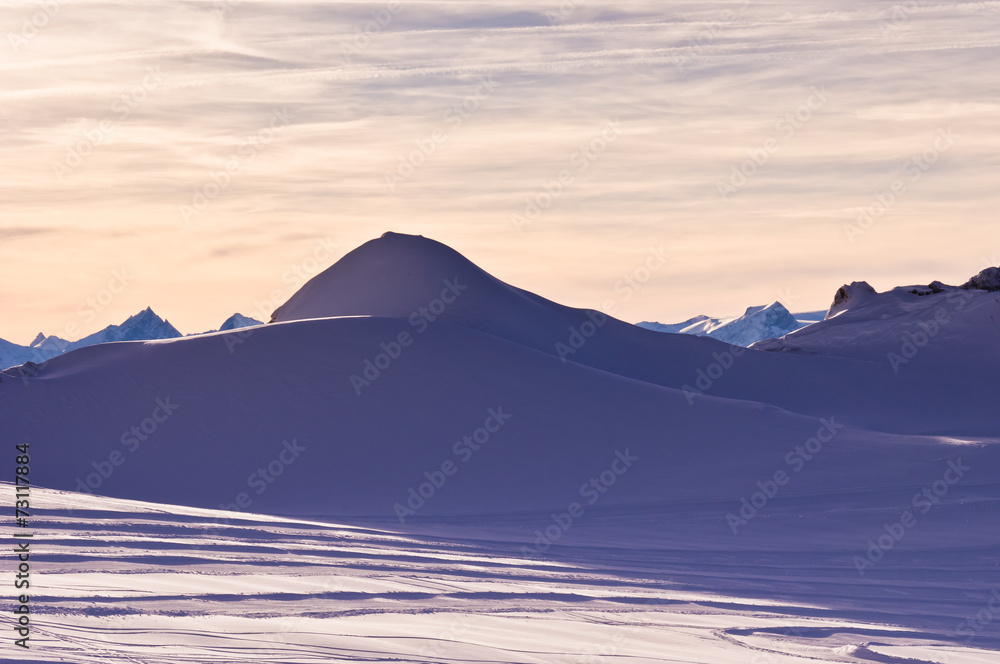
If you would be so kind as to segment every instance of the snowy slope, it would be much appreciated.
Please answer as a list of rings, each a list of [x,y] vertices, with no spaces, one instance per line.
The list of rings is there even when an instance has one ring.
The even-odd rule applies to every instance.
[[[387,316],[409,322],[410,333],[446,323],[473,329],[571,362],[656,385],[712,395],[773,404],[788,410],[820,418],[833,411],[855,424],[892,432],[953,432],[974,435],[990,435],[1000,427],[1000,415],[983,415],[992,411],[992,394],[968,394],[961,387],[969,378],[985,380],[998,365],[971,361],[958,372],[924,371],[919,361],[912,363],[902,377],[886,363],[849,361],[819,356],[808,358],[769,353],[743,353],[735,357],[729,345],[696,336],[658,334],[593,311],[568,308],[497,280],[445,245],[422,237],[388,233],[348,253],[343,259],[310,281],[273,315],[279,321],[328,316]],[[942,408],[913,412],[912,402],[932,398]],[[459,293],[453,293],[446,284],[456,284]],[[370,354],[379,352],[376,342]]]
[[[950,437],[994,436],[1000,422],[992,392],[957,389],[980,371],[992,377],[996,365],[952,366],[947,374],[916,362],[902,378],[881,364],[819,355],[749,351],[738,353],[716,340],[680,335],[661,335],[610,318],[583,336],[594,313],[566,308],[497,281],[445,246],[420,238],[390,235],[361,247],[302,288],[277,314],[287,322],[250,329],[163,341],[92,346],[52,359],[36,379],[2,382],[0,426],[10,437],[36,442],[53,457],[38,470],[40,481],[55,488],[74,489],[118,451],[129,465],[93,482],[107,495],[216,507],[246,488],[248,474],[281,454],[286,441],[297,440],[311,451],[309,463],[294,467],[300,481],[286,491],[259,495],[262,510],[335,514],[384,514],[429,472],[479,451],[456,443],[491,421],[490,408],[512,414],[486,464],[472,463],[428,509],[430,513],[557,507],[581,480],[612,463],[616,451],[627,448],[648,461],[612,502],[628,503],[732,496],[773,467],[790,448],[811,436],[831,416],[844,425],[842,462],[812,484],[830,491],[862,481],[883,482],[933,476],[956,442]],[[240,463],[228,485],[218,486],[219,470]],[[967,454],[992,459],[992,447],[969,446]],[[903,449],[912,461],[906,467],[890,463]],[[515,493],[506,489],[516,476],[524,486]],[[929,399],[939,408],[913,408]],[[447,282],[466,289],[451,294]],[[133,432],[144,424],[155,432]]]
[[[978,288],[949,286],[939,282],[923,285],[899,287],[879,294],[865,282],[856,282],[839,289],[825,320],[781,338],[761,342],[753,347],[762,350],[797,351],[842,356],[882,362],[901,373],[922,362],[956,366],[982,364],[995,368],[1000,360],[1000,293]],[[988,288],[989,282],[985,281],[980,284]]]
[[[806,325],[810,321],[800,321],[779,302],[774,302],[768,305],[754,306],[748,307],[742,316],[718,319],[700,315],[678,324],[665,324],[654,322],[641,322],[636,325],[640,327],[660,332],[679,333],[711,337],[733,345],[748,346],[761,340],[783,336]]]
[[[303,321],[257,328],[229,353],[232,332],[173,341],[89,347],[51,360],[39,379],[2,383],[4,399],[14,407],[0,415],[5,434],[37,444],[43,459],[35,477],[46,486],[73,490],[90,473],[99,472],[115,450],[126,456],[123,466],[98,483],[101,494],[214,508],[247,488],[247,476],[281,455],[288,441],[297,440],[309,461],[288,467],[296,484],[254,498],[254,509],[295,513],[391,515],[393,505],[448,460],[462,464],[462,471],[426,509],[430,512],[521,510],[542,506],[555,508],[575,494],[580,482],[611,464],[620,448],[647,460],[613,501],[637,503],[664,499],[661,482],[670,477],[672,498],[733,495],[737,485],[687,483],[694,467],[710,473],[736,428],[774,451],[732,460],[733,470],[752,486],[752,478],[767,473],[782,451],[809,437],[821,425],[815,420],[778,411],[762,412],[757,405],[706,398],[690,406],[681,392],[591,369],[459,326],[436,324],[420,336],[368,386],[352,384],[351,375],[365,377],[366,362],[410,327],[404,320],[384,318],[346,318]],[[454,444],[487,424],[491,409],[510,418],[482,451]],[[144,440],[129,431],[147,418],[161,418]],[[220,472],[237,461],[232,476],[220,484]],[[506,489],[515,478],[525,485],[515,492]],[[928,460],[939,451],[931,444]]]
[[[795,312],[792,314],[799,323],[803,326],[817,322],[824,319],[827,312],[825,309],[821,310],[806,312]]]
[[[680,333],[693,334],[701,336],[708,336],[706,330],[714,327],[721,323],[723,319],[712,318],[705,315],[698,315],[679,323],[667,324],[650,321],[645,321],[637,323],[638,327],[664,333]]]
[[[1000,641],[995,630],[977,628],[974,616],[991,602],[990,592],[973,586],[988,584],[991,564],[967,541],[940,548],[929,536],[887,556],[879,572],[852,581],[841,572],[843,554],[829,545],[831,528],[858,519],[864,508],[845,501],[837,514],[823,513],[817,504],[779,507],[762,536],[712,533],[709,504],[632,515],[597,508],[578,521],[543,558],[520,551],[527,532],[546,527],[547,515],[519,515],[503,520],[440,521],[401,531],[397,523],[296,520],[36,490],[33,498],[37,521],[32,548],[45,571],[33,577],[31,656],[3,650],[0,661],[143,662],[304,662],[363,661],[444,662],[607,662],[715,664],[902,661],[984,664],[995,662]],[[929,562],[948,571],[939,580],[926,576]],[[952,505],[939,507],[943,518],[956,515]],[[809,523],[820,537],[801,532]]]
[[[994,356],[967,354],[967,347],[988,344],[992,328],[965,320],[963,337],[941,336],[937,352],[948,364],[914,358],[900,374],[883,362],[833,354],[748,350],[698,336],[661,334],[546,300],[495,279],[449,248],[424,238],[389,234],[360,248],[304,286],[267,325],[176,339],[95,345],[54,357],[32,378],[0,373],[0,432],[31,447],[32,482],[52,489],[158,503],[142,508],[100,497],[63,496],[46,533],[50,555],[73,557],[45,594],[51,607],[74,618],[42,623],[55,651],[113,631],[116,657],[146,642],[130,633],[184,642],[171,656],[197,661],[210,646],[232,659],[344,657],[353,650],[385,660],[441,661],[442,653],[415,654],[406,634],[422,634],[427,611],[484,616],[483,633],[446,639],[458,660],[545,661],[576,651],[583,623],[614,631],[645,600],[657,608],[631,616],[648,628],[628,661],[738,662],[765,648],[780,662],[802,656],[841,662],[939,652],[976,657],[998,640],[980,629],[973,649],[959,642],[988,598],[999,547],[1000,446]],[[295,615],[288,642],[247,658],[247,641],[264,631],[256,617]],[[313,623],[311,619],[371,615],[369,638],[357,642],[360,625]],[[852,304],[818,328],[852,316],[879,298]],[[102,543],[102,556],[74,556],[88,537]],[[192,508],[262,513],[269,518],[192,512]],[[898,335],[899,316],[880,319],[884,336]],[[98,514],[65,514],[66,504],[95,509]],[[150,578],[107,574],[123,565]],[[306,576],[344,583],[343,594]],[[534,612],[570,621],[541,624]],[[190,621],[192,594],[203,619]],[[178,566],[208,580],[178,577]],[[879,329],[869,311],[865,329]],[[136,512],[153,509],[153,523]]]

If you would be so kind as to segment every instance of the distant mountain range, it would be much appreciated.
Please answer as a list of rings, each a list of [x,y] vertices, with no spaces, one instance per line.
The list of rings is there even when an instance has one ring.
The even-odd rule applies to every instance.
[[[829,310],[792,313],[778,301],[767,305],[751,306],[740,316],[721,318],[699,315],[679,323],[667,324],[651,321],[637,323],[638,327],[659,332],[709,337],[734,345],[746,347],[768,340],[776,340],[839,313],[849,298],[854,302],[876,292],[867,282],[856,282],[839,289]],[[93,334],[73,342],[51,335],[38,334],[29,346],[22,346],[0,339],[0,370],[30,362],[40,363],[65,352],[102,343],[125,341],[142,341],[177,338],[186,336],[148,307],[117,325],[111,325]],[[982,290],[993,292],[1000,290],[1000,268],[987,268],[957,288]],[[260,325],[264,322],[235,312],[216,329],[194,334],[203,334]],[[933,281],[921,291],[913,287],[902,288],[909,294],[925,295],[956,288]],[[783,347],[780,343],[759,347],[768,350]]]
[[[29,346],[22,346],[0,339],[0,368],[8,368],[30,362],[41,363],[58,355],[80,348],[102,343],[126,341],[142,341],[177,338],[184,336],[168,321],[157,315],[150,307],[130,317],[119,325],[111,325],[97,332],[76,341],[69,341],[54,335],[49,336],[39,333]],[[218,330],[222,331],[262,324],[260,321],[236,313],[222,323]]]
[[[778,301],[767,305],[748,307],[743,315],[729,318],[713,318],[706,315],[699,315],[677,324],[666,324],[655,322],[640,322],[637,326],[659,332],[687,334],[711,337],[734,345],[747,346],[765,339],[778,338],[823,319],[826,312],[821,311],[792,314]]]

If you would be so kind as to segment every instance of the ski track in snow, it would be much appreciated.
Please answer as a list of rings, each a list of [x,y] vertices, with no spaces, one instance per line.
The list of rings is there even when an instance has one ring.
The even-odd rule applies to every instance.
[[[93,497],[35,488],[37,530],[33,545],[33,661],[168,663],[195,662],[613,662],[758,662],[850,661],[980,663],[995,661],[986,638],[965,646],[944,633],[852,618],[851,611],[821,608],[813,579],[804,579],[800,588],[765,599],[728,591],[784,575],[748,553],[730,574],[719,574],[708,553],[674,554],[673,565],[657,561],[654,553],[569,544],[550,557],[527,557],[517,552],[517,518],[453,535],[455,524],[439,523],[396,533],[392,527],[324,523]],[[892,592],[892,580],[867,588],[873,594]]]

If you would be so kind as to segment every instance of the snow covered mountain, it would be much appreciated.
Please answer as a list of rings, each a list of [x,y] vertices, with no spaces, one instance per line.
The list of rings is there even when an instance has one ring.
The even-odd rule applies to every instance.
[[[236,312],[219,327],[219,331],[225,331],[258,325],[262,325],[264,323],[251,317],[245,316]]]
[[[693,335],[655,333],[590,310],[572,309],[506,284],[440,243],[417,236],[387,234],[352,251],[293,295],[268,325],[165,340],[88,346],[53,358],[35,377],[0,372],[0,428],[5,438],[31,444],[33,483],[77,495],[58,499],[97,510],[136,510],[116,500],[144,500],[164,519],[146,528],[164,534],[174,562],[192,546],[211,550],[184,564],[223,566],[218,555],[296,557],[312,576],[331,535],[345,555],[428,561],[441,555],[454,570],[457,542],[484,556],[478,564],[501,582],[454,592],[453,579],[420,577],[432,606],[509,597],[514,578],[532,578],[595,565],[637,578],[629,594],[654,575],[675,575],[703,598],[732,592],[748,603],[780,594],[802,620],[852,621],[847,632],[883,638],[895,628],[907,639],[957,640],[956,625],[986,605],[1000,543],[995,524],[1000,502],[1000,422],[995,385],[1000,355],[980,350],[996,343],[997,294],[964,289],[853,299],[836,316],[784,338],[859,325],[839,353],[828,336],[825,352],[764,352]],[[952,318],[904,368],[857,354],[858,334],[896,340],[959,290],[972,298]],[[241,511],[310,521],[301,531],[251,536]],[[228,579],[215,587],[221,602],[240,600],[254,614],[266,612]],[[378,591],[363,608],[366,613],[401,610],[393,591]],[[311,595],[303,578],[274,602],[302,596],[311,611],[331,597]],[[809,621],[802,647],[826,648],[828,631]],[[192,538],[192,507],[198,519],[222,520],[218,533]],[[422,554],[374,548],[371,537],[392,548],[398,535]],[[616,616],[639,600],[634,594],[605,607]],[[322,521],[357,524],[358,532],[330,532]],[[551,595],[522,598],[523,606],[551,606]],[[726,638],[758,638],[741,627]],[[846,661],[831,649],[829,661]]]
[[[34,347],[23,346],[0,339],[0,367],[7,368],[24,364],[26,362],[42,363],[57,352],[48,352],[42,349]]]
[[[747,346],[759,340],[783,335],[802,327],[792,314],[778,301],[766,306],[749,307],[743,315],[736,319],[720,325],[709,332],[709,336],[734,345]]]
[[[160,317],[148,306],[146,309],[130,317],[119,325],[111,325],[95,333],[67,345],[66,351],[102,343],[126,341],[141,341],[177,338],[182,336],[180,332],[166,320]]]
[[[824,320],[780,338],[763,341],[753,345],[753,349],[775,351],[795,351],[855,358],[886,363],[898,372],[909,366],[928,363],[975,365],[978,361],[993,367],[1000,359],[1000,295],[996,283],[1000,268],[987,268],[961,286],[952,286],[935,281],[927,285],[902,286],[880,293],[865,282],[855,282],[838,289]]]
[[[234,457],[265,463],[295,439],[313,451],[311,463],[295,470],[301,480],[287,490],[261,495],[260,509],[333,514],[384,514],[413,481],[413,468],[439,468],[453,441],[488,424],[511,438],[489,464],[473,464],[426,513],[557,506],[579,477],[611,461],[624,445],[649,461],[612,500],[628,502],[730,495],[771,463],[769,454],[793,446],[830,415],[852,428],[842,434],[860,470],[815,478],[815,488],[862,481],[858,474],[918,473],[916,467],[886,469],[886,446],[869,444],[873,436],[901,435],[899,446],[913,446],[913,460],[944,452],[923,437],[945,431],[957,436],[986,436],[1000,428],[992,393],[959,389],[970,379],[989,384],[997,364],[968,361],[944,373],[915,361],[903,380],[887,365],[823,355],[745,351],[710,338],[654,333],[592,311],[564,307],[497,280],[448,247],[421,237],[387,234],[356,249],[310,281],[275,313],[272,325],[155,342],[91,346],[54,358],[29,385],[4,380],[2,397],[13,407],[0,415],[0,427],[49,447],[72,437],[78,443],[39,471],[40,480],[55,488],[78,489],[135,423],[178,411],[156,427],[148,445],[135,444],[127,471],[94,480],[107,495],[213,507],[226,496],[179,487],[165,470],[191,454],[203,459],[199,467],[184,470],[196,486],[213,486]],[[755,441],[753,455],[732,455],[719,467],[718,455],[730,445],[734,430]],[[522,476],[528,487],[513,495],[503,488],[513,475]],[[708,484],[690,479],[707,473],[720,479]],[[931,400],[940,407],[914,410],[913,404]],[[663,479],[670,477],[671,492],[663,495]],[[30,386],[44,383],[46,399]],[[460,459],[476,450],[459,446]],[[524,469],[525,454],[538,462]]]
[[[767,305],[748,307],[744,314],[738,317],[718,319],[700,315],[677,324],[665,324],[654,322],[639,322],[637,326],[659,332],[691,334],[701,336],[708,336],[734,345],[747,346],[764,339],[779,337],[801,328],[812,322],[799,320],[778,301]]]
[[[126,319],[121,325],[112,325],[76,341],[71,342],[53,335],[47,337],[40,332],[29,346],[21,346],[0,339],[0,366],[7,368],[17,366],[28,362],[41,363],[65,352],[97,344],[124,341],[139,341],[176,338],[182,336],[169,322],[159,317],[150,307]]]
[[[995,292],[1000,291],[1000,267],[990,267],[983,270],[960,287],[964,289],[984,290],[990,292]]]
[[[700,336],[708,336],[707,331],[718,325],[724,320],[731,320],[712,318],[706,315],[698,315],[679,323],[667,324],[650,321],[637,322],[637,326],[654,331],[668,333],[677,333],[694,334]]]
[[[130,317],[120,325],[112,325],[72,343],[54,335],[46,337],[43,333],[39,333],[29,346],[22,346],[0,339],[0,368],[9,368],[29,362],[41,363],[64,352],[101,343],[125,341],[144,341],[176,338],[182,336],[180,332],[166,320],[159,317],[150,307]],[[220,326],[219,330],[224,331],[262,324],[260,321],[235,313]]]

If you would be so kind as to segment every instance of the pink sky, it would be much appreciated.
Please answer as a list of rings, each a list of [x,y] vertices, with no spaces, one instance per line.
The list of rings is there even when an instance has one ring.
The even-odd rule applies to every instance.
[[[505,281],[572,306],[603,308],[611,300],[624,320],[675,322],[699,313],[726,315],[778,299],[796,311],[826,308],[839,284],[864,278],[879,289],[936,279],[957,284],[1000,258],[998,165],[1000,94],[991,82],[1000,15],[991,4],[930,6],[893,14],[891,2],[754,3],[562,3],[516,3],[295,4],[273,2],[117,5],[74,0],[58,5],[42,24],[37,4],[5,4],[0,76],[3,116],[0,236],[2,338],[28,344],[38,331],[76,339],[150,306],[185,333],[214,328],[235,310],[252,316],[290,296],[299,281],[386,230],[422,234],[447,243]],[[655,249],[668,258],[637,290],[620,287]],[[128,285],[118,289],[115,273],[125,270]]]

